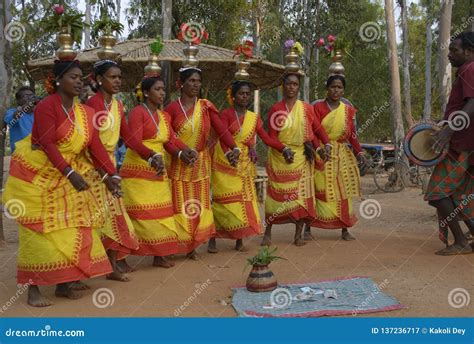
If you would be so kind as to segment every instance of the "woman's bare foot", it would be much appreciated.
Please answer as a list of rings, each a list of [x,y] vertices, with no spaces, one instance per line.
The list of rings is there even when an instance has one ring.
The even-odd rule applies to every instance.
[[[216,240],[215,238],[211,238],[208,243],[208,247],[207,252],[213,254],[218,253],[217,244],[216,245]]]
[[[470,254],[474,253],[472,248],[471,245],[467,244],[463,246],[458,244],[455,244],[448,246],[445,248],[434,253],[437,255],[445,256],[458,255]]]
[[[81,281],[76,281],[71,283],[70,288],[77,291],[86,290],[90,289],[90,287],[88,285]]]
[[[174,266],[176,265],[174,263],[169,261],[164,257],[159,256],[155,256],[153,262],[153,266],[157,267],[170,268]]]
[[[81,293],[72,289],[71,288],[71,283],[60,283],[62,284],[57,284],[55,292],[55,296],[58,297],[62,297],[74,300],[82,297]]]
[[[114,271],[111,273],[106,275],[106,279],[111,280],[123,282],[129,282],[130,280],[130,279],[126,273],[123,273],[118,271]]]
[[[189,259],[194,260],[198,260],[199,258],[195,250],[192,251],[187,254],[186,253],[186,258]]]
[[[310,228],[306,228],[304,232],[303,239],[306,241],[311,241],[316,240],[314,236],[312,235],[311,230]]]
[[[342,240],[348,241],[352,241],[357,239],[346,229],[342,229],[341,236]]]
[[[261,243],[260,246],[270,246],[272,245],[271,238],[270,236],[264,235]]]
[[[28,292],[27,303],[32,306],[37,307],[47,307],[53,305],[53,304],[49,299],[41,295],[39,288],[35,285],[30,285],[28,288]]]
[[[245,245],[244,247],[243,240],[241,239],[237,239],[239,240],[236,240],[235,250],[241,252],[247,252],[249,251],[247,247]]]
[[[299,247],[299,246],[303,246],[307,244],[306,243],[300,236],[299,238],[295,238],[294,243],[295,245]]]
[[[116,264],[118,270],[123,273],[130,273],[136,271],[136,270],[127,263],[126,259],[122,259],[117,261]]]

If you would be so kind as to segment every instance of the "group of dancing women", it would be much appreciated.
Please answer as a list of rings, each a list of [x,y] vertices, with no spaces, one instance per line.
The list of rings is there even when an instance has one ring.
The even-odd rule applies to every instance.
[[[101,60],[94,65],[94,95],[83,104],[77,99],[83,89],[83,71],[77,60],[56,60],[48,86],[50,94],[35,107],[32,134],[18,143],[12,158],[10,172],[4,192],[4,201],[7,208],[20,201],[25,211],[15,218],[19,226],[19,244],[17,274],[18,283],[28,284],[28,304],[39,307],[49,306],[53,303],[40,293],[39,286],[56,285],[55,296],[73,299],[81,298],[81,290],[89,288],[83,280],[104,275],[110,280],[129,281],[133,269],[126,261],[127,256],[153,256],[153,266],[171,268],[180,254],[191,260],[199,259],[195,249],[206,243],[208,253],[218,253],[216,238],[235,240],[235,251],[247,251],[242,239],[259,235],[265,229],[261,245],[271,245],[271,229],[274,224],[295,223],[294,245],[300,246],[312,238],[310,228],[342,229],[342,240],[354,240],[348,229],[356,223],[351,200],[361,194],[357,160],[365,160],[356,136],[353,123],[356,110],[343,99],[345,80],[342,75],[331,75],[327,81],[327,97],[312,105],[299,100],[300,74],[286,72],[282,77],[283,99],[269,109],[267,132],[259,115],[249,110],[254,88],[250,81],[236,80],[230,86],[231,106],[220,112],[210,101],[200,97],[203,74],[197,67],[182,67],[179,72],[179,97],[164,107],[165,84],[158,74],[146,74],[136,90],[138,105],[129,111],[126,119],[124,105],[114,96],[121,91],[122,74],[119,64],[111,60]],[[267,168],[268,179],[264,226],[261,221],[254,179],[256,175],[254,148],[257,134],[269,148]],[[128,147],[121,168],[117,171],[114,153],[120,139]]]

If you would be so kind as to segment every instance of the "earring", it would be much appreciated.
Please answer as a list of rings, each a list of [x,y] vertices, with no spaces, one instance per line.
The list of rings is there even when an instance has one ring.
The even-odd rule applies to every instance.
[[[61,84],[58,82],[56,82],[56,86],[59,86]]]
[[[146,93],[144,96],[145,98],[149,96],[147,95]]]
[[[99,87],[101,84],[102,86],[102,82],[98,82]]]

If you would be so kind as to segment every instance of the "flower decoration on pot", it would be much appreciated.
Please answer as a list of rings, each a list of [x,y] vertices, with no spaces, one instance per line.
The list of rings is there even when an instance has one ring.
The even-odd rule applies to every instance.
[[[66,9],[63,5],[57,4],[52,6],[52,14],[44,19],[44,23],[43,27],[45,31],[51,33],[51,34],[59,32],[71,35],[74,42],[81,43],[82,35],[84,28],[89,26],[83,21],[84,14],[83,14],[76,10],[71,8]]]
[[[275,255],[277,247],[271,249],[267,246],[262,247],[258,254],[252,257],[247,259],[247,265],[253,267],[248,277],[246,285],[247,289],[252,292],[264,292],[271,291],[277,288],[278,283],[272,271],[267,267],[272,261],[280,259],[286,259]]]
[[[206,31],[204,26],[198,23],[194,22],[190,22],[188,23],[183,23],[180,27],[178,33],[177,38],[184,43],[188,43],[194,45],[199,45],[203,41],[208,40],[209,36],[208,32]]]
[[[238,56],[239,58],[236,64],[237,66],[237,71],[235,74],[235,80],[249,80],[250,76],[247,70],[251,64],[247,60],[253,58],[253,49],[254,45],[252,41],[246,40],[241,44],[236,47],[234,53],[234,57]]]
[[[290,39],[284,43],[285,50],[288,52],[285,56],[285,62],[286,60],[285,68],[287,72],[294,73],[301,73],[300,68],[299,60],[303,58],[304,53],[304,49],[302,45],[298,42]]]
[[[145,75],[159,75],[161,72],[161,68],[159,64],[159,59],[158,57],[164,47],[164,45],[160,36],[158,36],[154,42],[150,45],[150,57],[147,66],[145,66],[144,71],[145,71]]]

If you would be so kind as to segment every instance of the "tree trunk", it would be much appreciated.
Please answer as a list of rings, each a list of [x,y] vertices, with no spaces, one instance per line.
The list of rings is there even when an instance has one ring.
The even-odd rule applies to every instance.
[[[392,0],[385,0],[385,11],[387,30],[387,40],[388,54],[390,78],[391,98],[392,135],[397,150],[404,136],[404,130],[401,109],[400,79],[399,72],[395,26],[395,21],[394,17],[393,4]]]
[[[439,60],[439,64],[438,68],[439,72],[439,85],[440,95],[441,111],[444,113],[448,99],[451,83],[451,66],[448,59],[448,47],[450,40],[450,34],[451,20],[453,1],[451,0],[442,0],[439,22],[439,48],[438,52]]]
[[[409,67],[410,63],[410,52],[408,30],[408,18],[406,0],[398,0],[401,8],[401,23],[403,36],[402,45],[403,77],[404,113],[405,119],[409,128],[413,126],[414,122],[412,114],[411,99],[411,93],[410,71]]]
[[[91,44],[90,45],[91,35],[91,26],[90,28],[91,22],[91,7],[90,0],[86,0],[85,20],[85,22],[88,26],[85,27],[84,32],[84,49],[89,49]]]
[[[432,23],[432,19],[430,16],[429,9],[427,9],[426,39],[425,60],[425,96],[423,114],[423,120],[427,121],[431,119],[431,100],[432,96],[431,91],[431,73],[432,35],[431,27]]]
[[[4,117],[8,104],[10,96],[12,82],[11,78],[12,70],[12,59],[10,42],[2,37],[0,40],[0,80],[3,82],[0,82],[0,121],[2,129],[6,129],[4,125]],[[11,20],[10,5],[10,0],[0,0],[0,28],[4,28]],[[6,130],[2,130],[0,134],[0,186],[3,190],[4,159]],[[0,213],[0,244],[5,244],[5,239],[3,223],[3,210]]]
[[[163,20],[162,35],[163,40],[167,40],[171,39],[172,31],[172,23],[173,19],[172,14],[172,6],[173,0],[162,0],[162,16]],[[165,82],[166,88],[165,105],[169,102],[171,95],[172,90],[171,79],[171,63],[168,61],[164,61],[161,63],[162,69],[162,76]]]
[[[261,7],[261,1],[257,0],[256,12],[255,19],[255,31],[254,35],[255,55],[257,56],[261,56],[261,27],[263,23],[263,10]],[[255,90],[254,95],[254,112],[258,114],[260,113],[260,94],[259,90]]]

